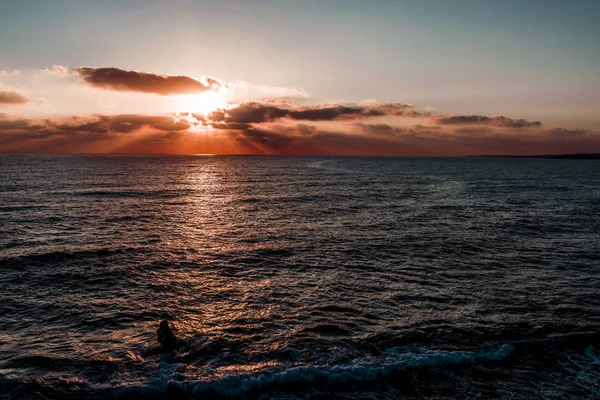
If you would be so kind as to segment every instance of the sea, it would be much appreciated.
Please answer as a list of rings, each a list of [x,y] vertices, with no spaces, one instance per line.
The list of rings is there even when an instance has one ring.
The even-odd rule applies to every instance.
[[[0,157],[0,399],[18,399],[592,399],[600,399],[600,161],[524,158],[381,158],[371,157],[92,155],[13,155]],[[159,322],[166,319],[178,341],[174,347],[161,346],[157,340]]]

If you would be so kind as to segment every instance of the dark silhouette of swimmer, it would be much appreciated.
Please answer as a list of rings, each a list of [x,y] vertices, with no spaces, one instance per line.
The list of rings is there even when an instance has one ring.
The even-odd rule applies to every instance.
[[[177,340],[170,327],[166,319],[159,322],[159,327],[157,331],[157,339],[161,346],[166,349],[174,349],[176,346]]]

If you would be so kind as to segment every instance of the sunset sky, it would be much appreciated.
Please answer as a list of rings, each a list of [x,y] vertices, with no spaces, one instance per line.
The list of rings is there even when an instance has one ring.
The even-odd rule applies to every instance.
[[[166,153],[388,155],[411,156],[600,152],[600,1],[511,0],[495,1],[474,0],[368,1],[349,0],[125,1],[12,1],[0,0],[0,153]]]

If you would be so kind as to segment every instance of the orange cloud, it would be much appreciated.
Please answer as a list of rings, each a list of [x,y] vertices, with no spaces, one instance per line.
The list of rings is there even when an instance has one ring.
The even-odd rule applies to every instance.
[[[36,120],[0,114],[0,147],[6,150],[13,149],[21,151],[32,151],[43,150],[45,146],[59,152],[63,148],[67,149],[76,147],[80,145],[117,140],[123,135],[134,133],[145,133],[151,135],[157,133],[179,133],[191,128],[188,123],[177,121],[171,116],[121,115],[108,116],[104,115],[96,115],[89,117],[83,117],[75,116],[63,121],[58,121],[50,119],[42,120]]]
[[[402,118],[413,109],[387,106],[382,108],[375,104],[364,106],[323,105],[306,108],[282,107],[258,103],[245,103],[231,109],[217,111],[208,116],[192,115],[146,115],[134,114],[77,116],[62,120],[37,120],[0,114],[0,152],[116,152],[207,153],[297,154],[343,155],[430,156],[494,155],[509,154],[521,155],[600,152],[600,133],[588,130],[554,128],[545,130],[538,124],[525,124],[508,117],[503,118],[478,116],[482,120],[496,122],[444,124],[443,119],[433,118],[442,125],[394,126],[394,118]],[[292,118],[290,113],[307,111],[326,110],[326,114],[312,114],[304,120],[311,121],[309,126],[300,117]],[[383,112],[389,118],[384,122],[365,123],[369,116],[382,116]],[[341,122],[331,123],[332,118]],[[399,117],[394,114],[402,110]]]
[[[416,156],[453,156],[519,154],[523,155],[600,152],[600,134],[592,131],[558,129],[544,130],[534,130],[524,133],[505,132],[486,129],[469,131],[460,130],[448,131],[422,126],[406,129],[383,124],[359,124],[359,133],[344,131],[334,132],[322,129],[307,130],[306,126],[288,127],[276,126],[269,128],[258,126],[238,131],[230,131],[230,136],[252,153],[283,154],[363,155]]]
[[[0,106],[7,105],[16,105],[25,104],[29,102],[28,98],[17,92],[11,91],[4,91],[0,90]]]
[[[108,90],[149,93],[158,95],[189,94],[198,93],[210,90],[215,90],[221,87],[221,83],[215,79],[206,77],[201,80],[197,80],[187,76],[168,76],[136,71],[128,71],[116,68],[106,68],[82,67],[75,70],[82,78],[83,82],[96,87]]]

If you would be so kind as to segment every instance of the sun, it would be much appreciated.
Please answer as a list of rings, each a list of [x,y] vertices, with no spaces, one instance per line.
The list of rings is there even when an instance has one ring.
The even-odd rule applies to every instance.
[[[206,115],[215,110],[226,107],[227,104],[222,94],[218,92],[205,92],[205,93],[190,95],[185,95],[179,96],[176,107],[178,112],[185,113],[190,113]]]

